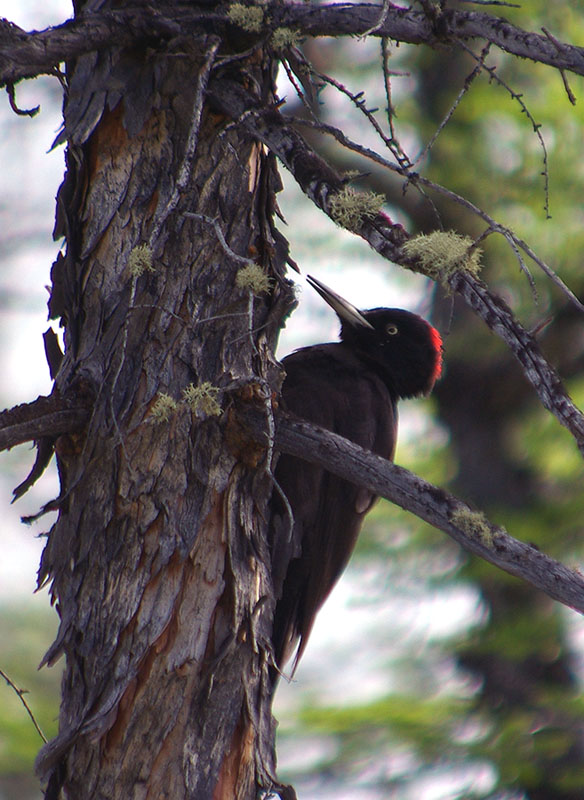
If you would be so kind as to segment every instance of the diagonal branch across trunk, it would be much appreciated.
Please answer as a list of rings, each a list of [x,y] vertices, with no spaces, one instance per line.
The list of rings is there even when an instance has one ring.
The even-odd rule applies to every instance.
[[[275,447],[278,451],[290,454],[316,464],[353,483],[363,486],[422,519],[451,537],[466,550],[509,573],[530,583],[554,599],[584,614],[584,576],[549,557],[534,547],[511,537],[504,528],[494,525],[481,513],[471,508],[463,501],[439,487],[433,485],[408,470],[369,452],[336,434],[280,412],[276,418]],[[87,408],[63,409],[59,397],[40,398],[28,407],[20,406],[7,412],[29,417],[28,434],[24,434],[25,427],[19,428],[19,442],[39,436],[55,436],[65,431],[67,419],[71,425],[68,432],[80,429],[88,422],[91,411]],[[250,414],[242,422],[257,440],[264,443],[264,424],[256,415]],[[48,411],[33,421],[34,409],[44,408]],[[0,443],[12,430],[0,427]]]
[[[517,359],[542,403],[574,437],[580,450],[584,453],[584,416],[570,398],[557,373],[543,355],[534,337],[521,325],[505,302],[469,271],[454,271],[447,280],[449,287],[460,295],[495,334],[504,341]],[[332,200],[344,186],[341,178],[310,146],[287,119],[274,108],[265,108],[258,105],[241,86],[225,80],[212,87],[212,100],[225,112],[239,120],[240,124],[272,150],[290,171],[304,192],[318,207],[331,216]],[[373,217],[365,217],[352,231],[364,239],[385,259],[424,272],[402,246],[411,238],[400,224],[395,224],[382,212]]]
[[[466,550],[511,574],[530,583],[564,605],[584,613],[584,577],[579,571],[570,569],[533,547],[510,536],[504,528],[495,525],[484,516],[450,493],[429,483],[408,470],[367,451],[338,435],[286,415],[279,415],[276,433],[276,449],[291,454],[323,467],[340,477],[363,486],[399,506],[446,533]]]

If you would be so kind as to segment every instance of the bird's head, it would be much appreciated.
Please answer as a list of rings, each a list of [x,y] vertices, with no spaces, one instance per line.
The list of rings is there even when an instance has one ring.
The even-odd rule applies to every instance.
[[[307,275],[307,280],[323,298],[336,312],[341,322],[341,340],[363,360],[375,369],[393,389],[398,397],[405,398],[428,394],[432,389],[441,372],[442,358],[442,340],[438,331],[421,317],[405,310],[390,308],[378,308],[360,311],[318,280]]]

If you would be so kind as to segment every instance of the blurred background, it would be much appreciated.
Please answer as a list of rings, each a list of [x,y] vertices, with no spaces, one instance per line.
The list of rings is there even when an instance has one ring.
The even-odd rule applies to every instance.
[[[351,565],[321,612],[294,681],[281,684],[276,701],[281,778],[294,784],[300,800],[580,800],[584,795],[583,623],[580,617],[520,582],[466,554],[441,534],[382,500],[370,514]],[[514,535],[575,567],[582,563],[582,464],[572,438],[545,412],[504,346],[454,298],[445,296],[423,279],[386,263],[361,240],[335,226],[308,202],[283,170],[285,189],[279,197],[293,256],[305,274],[312,273],[360,307],[401,306],[422,314],[440,328],[445,340],[445,375],[431,399],[402,404],[397,462],[462,496]],[[429,50],[401,45],[390,49],[391,91],[396,136],[418,172],[467,197],[530,244],[582,298],[584,291],[581,251],[584,240],[583,79],[567,76],[578,103],[571,105],[558,72],[493,50],[487,61],[509,88],[478,75],[429,151],[425,150],[477,63],[463,50]],[[45,287],[59,244],[52,241],[54,198],[63,174],[63,148],[49,150],[61,123],[61,90],[56,80],[43,78],[16,86],[19,107],[42,106],[34,119],[14,115],[4,94],[0,109],[0,334],[0,405],[5,408],[51,392],[41,334],[48,328]],[[35,593],[35,577],[49,515],[26,527],[19,522],[59,492],[54,467],[16,505],[10,505],[12,489],[25,478],[35,457],[30,446],[3,453],[0,462],[0,667],[21,688],[48,738],[56,733],[60,668],[35,670],[55,632],[57,620],[46,591]],[[577,404],[584,402],[584,329],[580,314],[533,265],[533,289],[504,238],[491,236],[484,244],[484,277],[529,328],[552,318],[539,337],[544,351],[558,368]],[[340,169],[369,173],[355,185],[386,195],[388,213],[413,232],[452,228],[476,238],[486,227],[475,216],[431,193],[426,197],[324,138],[310,140]],[[363,91],[379,122],[388,128],[379,41],[320,39],[303,45],[308,60],[355,92]],[[32,763],[41,741],[13,690],[0,682],[0,800],[39,798]],[[571,2],[528,0],[519,8],[504,7],[505,16],[527,30],[547,29],[560,40],[584,45],[584,10]],[[337,336],[337,318],[300,279],[299,304],[282,335],[279,353]],[[317,114],[352,138],[391,157],[361,115],[331,86],[320,91]],[[0,14],[29,31],[60,23],[72,14],[70,1],[0,0]],[[279,87],[290,112],[305,113],[283,71]],[[534,120],[541,128],[547,156],[533,130]],[[521,94],[531,119],[510,93]],[[549,219],[545,189],[545,169],[549,178]]]

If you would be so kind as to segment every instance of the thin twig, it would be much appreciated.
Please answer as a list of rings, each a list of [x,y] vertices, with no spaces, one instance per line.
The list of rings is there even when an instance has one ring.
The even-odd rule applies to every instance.
[[[475,79],[481,72],[486,58],[490,50],[490,43],[487,43],[481,52],[481,54],[479,62],[465,79],[463,86],[454,101],[451,105],[447,113],[426,145],[415,159],[413,164],[418,164],[427,156],[440,134],[449,122],[464,97],[468,92]]]
[[[190,218],[202,221],[212,226],[219,242],[225,253],[233,260],[246,266],[255,263],[252,259],[241,256],[233,251],[227,242],[217,219],[199,213],[191,212],[185,212],[184,216]]]
[[[19,698],[27,712],[36,730],[44,743],[46,744],[48,741],[44,734],[24,696],[29,691],[24,689],[20,689],[1,668],[0,670],[0,677],[4,678],[7,684],[12,688]]]
[[[123,324],[122,337],[120,348],[120,356],[112,379],[111,388],[108,395],[108,404],[112,420],[123,452],[129,469],[131,470],[130,461],[125,445],[125,441],[121,430],[118,421],[114,406],[114,394],[117,383],[126,359],[126,354],[129,331],[129,313],[125,319]],[[136,275],[132,277],[129,303],[128,310],[131,311],[135,300],[138,277]],[[103,385],[105,385],[106,376],[104,376]]]
[[[247,313],[248,323],[248,332],[247,330],[250,345],[253,352],[257,355],[258,351],[253,337],[254,331],[253,321],[254,303],[254,296],[253,292],[250,288],[248,291],[248,309]]]
[[[584,312],[584,305],[572,291],[549,265],[540,257],[519,237],[510,229],[495,220],[488,214],[469,200],[453,191],[422,176],[399,166],[379,154],[375,151],[365,147],[347,137],[340,129],[326,123],[300,119],[293,119],[294,123],[298,125],[315,128],[333,137],[346,148],[403,177],[416,188],[424,187],[441,195],[479,217],[486,223],[493,232],[500,233],[509,241],[513,241],[548,277],[580,312]]]
[[[362,92],[354,93],[334,78],[323,73],[316,73],[321,80],[337,89],[340,93],[344,94],[367,119],[381,140],[394,157],[399,165],[405,168],[410,166],[411,162],[394,140],[386,135],[373,114],[378,109],[368,109],[365,104],[364,93]]]
[[[508,232],[501,232],[511,248],[515,255],[519,264],[520,268],[526,276],[530,285],[534,302],[538,303],[538,293],[534,278],[525,261],[517,244],[512,236],[510,236]],[[492,231],[495,233],[499,233],[501,231]]]
[[[390,138],[395,144],[396,149],[401,157],[397,159],[400,166],[405,167],[411,166],[411,160],[402,147],[397,136],[394,123],[395,111],[392,104],[391,75],[396,73],[391,73],[389,69],[389,64],[390,52],[388,44],[388,39],[384,37],[381,41],[382,63],[382,68],[387,105],[387,116]]]
[[[471,4],[500,6],[514,8],[521,8],[521,5],[509,2],[505,0],[461,0],[461,2],[465,2]]]
[[[221,40],[217,37],[210,37],[211,43],[207,51],[205,60],[197,76],[197,85],[190,127],[183,157],[173,191],[169,200],[164,208],[155,216],[148,242],[150,248],[154,250],[161,230],[169,216],[175,209],[191,178],[192,166],[196,152],[206,91],[210,75]]]
[[[286,74],[298,97],[310,115],[315,119],[317,118],[301,87],[298,82],[295,75],[286,59],[283,59],[281,62]]]
[[[132,311],[140,309],[149,309],[158,310],[171,316],[187,328],[193,328],[200,324],[208,322],[220,320],[226,318],[247,316],[248,312],[241,312],[216,315],[200,319],[186,321],[181,317],[169,309],[158,304],[137,304],[132,307]]]
[[[185,212],[185,216],[194,219],[202,221],[212,226],[219,242],[225,253],[233,260],[246,266],[257,263],[252,259],[241,256],[233,251],[227,242],[217,219],[209,217],[205,215],[193,212]],[[252,350],[257,354],[257,348],[253,336],[255,331],[253,325],[254,295],[251,289],[248,292],[248,306],[246,314],[248,321],[247,335],[249,339]]]
[[[543,172],[541,173],[544,179],[544,210],[547,218],[550,219],[549,202],[549,176],[547,148],[541,132],[541,124],[536,122],[528,107],[522,98],[522,94],[516,92],[498,75],[496,66],[489,67],[484,62],[474,51],[461,40],[458,40],[458,44],[474,59],[479,63],[480,68],[488,74],[490,79],[493,80],[508,92],[511,98],[518,103],[522,111],[531,122],[533,130],[539,141],[543,156]]]
[[[223,56],[215,60],[212,65],[212,70],[216,70],[226,66],[229,64],[250,58],[253,54],[264,46],[264,42],[262,41],[246,50],[227,56]]]
[[[568,80],[565,70],[561,69],[559,71],[563,82],[564,88],[568,97],[570,103],[575,106],[577,102],[576,97],[572,91],[570,86]]]
[[[21,109],[17,104],[16,100],[14,84],[10,82],[6,84],[6,91],[8,95],[10,107],[14,113],[20,116],[25,116],[34,117],[40,110],[40,104],[30,109]]]
[[[368,36],[375,33],[380,30],[387,18],[388,13],[392,5],[391,0],[383,0],[383,6],[381,12],[377,21],[367,30],[362,33],[357,37],[360,39],[364,39]]]
[[[568,99],[572,105],[576,105],[576,98],[571,89],[565,70],[560,68],[559,70]],[[565,53],[565,46],[543,26],[541,29],[544,34],[555,46],[559,53]]]
[[[264,472],[268,477],[279,496],[284,506],[288,525],[288,541],[290,541],[293,532],[294,518],[292,508],[286,495],[276,478],[273,471],[274,449],[276,434],[276,423],[272,398],[272,388],[265,380],[260,380],[260,384],[263,390],[263,404],[267,429],[267,444],[266,454],[264,460]]]

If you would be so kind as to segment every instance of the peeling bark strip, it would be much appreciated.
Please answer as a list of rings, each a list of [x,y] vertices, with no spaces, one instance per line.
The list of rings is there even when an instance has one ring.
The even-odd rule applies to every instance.
[[[584,48],[558,41],[549,36],[525,31],[498,17],[483,12],[446,9],[430,20],[424,12],[405,8],[387,7],[380,22],[381,6],[369,4],[334,4],[322,6],[305,6],[299,3],[282,5],[274,3],[263,6],[269,29],[288,27],[305,36],[354,36],[371,31],[371,35],[416,44],[437,45],[441,43],[456,43],[457,39],[478,39],[490,42],[508,53],[559,69],[584,75]],[[60,62],[112,46],[147,45],[154,46],[176,39],[198,36],[202,33],[225,33],[231,27],[226,14],[210,13],[205,6],[178,3],[174,5],[157,4],[156,11],[146,4],[124,9],[104,10],[80,17],[45,31],[28,33],[5,20],[0,20],[0,86],[13,84],[19,80],[54,73]]]

